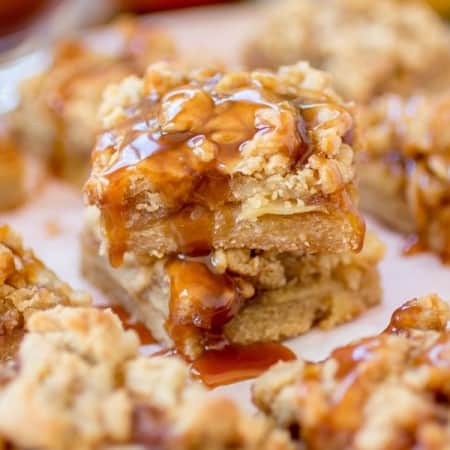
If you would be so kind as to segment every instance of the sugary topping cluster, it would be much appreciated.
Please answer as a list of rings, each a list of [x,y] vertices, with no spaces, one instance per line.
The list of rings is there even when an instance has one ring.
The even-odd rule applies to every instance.
[[[94,154],[94,170],[106,175],[146,161],[154,172],[177,155],[183,159],[173,170],[172,176],[182,180],[186,177],[188,168],[197,173],[213,170],[226,175],[238,174],[267,176],[290,173],[300,160],[304,166],[309,159],[310,166],[327,166],[327,159],[341,159],[351,163],[352,157],[349,144],[354,125],[351,113],[331,89],[328,77],[323,73],[312,69],[304,62],[295,66],[281,68],[277,73],[265,72],[236,72],[224,73],[208,70],[181,73],[164,64],[151,65],[143,79],[130,78],[107,90],[101,112],[105,128],[112,129],[101,138]],[[338,171],[344,182],[349,182],[350,173]],[[152,182],[158,186],[157,173],[149,173]]]

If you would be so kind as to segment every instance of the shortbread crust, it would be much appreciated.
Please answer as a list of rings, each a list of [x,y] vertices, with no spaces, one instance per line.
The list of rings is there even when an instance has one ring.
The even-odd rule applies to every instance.
[[[258,342],[277,341],[304,333],[316,324],[326,329],[351,319],[381,301],[381,289],[377,265],[384,255],[384,247],[375,236],[369,233],[362,251],[358,253],[303,255],[299,252],[256,252],[245,249],[215,250],[206,258],[181,259],[173,256],[162,258],[150,258],[145,262],[127,253],[120,268],[112,268],[106,255],[101,256],[100,232],[91,213],[82,237],[82,272],[87,279],[105,292],[110,301],[117,303],[144,322],[158,341],[168,348],[175,348],[190,359],[194,359],[217,340],[233,344],[247,344]]]
[[[18,206],[23,202],[25,195],[24,181],[25,174],[24,161],[23,156],[10,138],[6,125],[2,123],[0,118],[0,210],[10,209]]]

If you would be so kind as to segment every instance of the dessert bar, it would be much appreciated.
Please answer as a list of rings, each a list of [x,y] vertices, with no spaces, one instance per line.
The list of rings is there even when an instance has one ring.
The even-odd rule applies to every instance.
[[[450,94],[442,94],[438,97],[418,95],[405,99],[392,95],[383,96],[375,100],[364,109],[362,116],[366,126],[367,144],[367,151],[360,154],[359,169],[361,200],[361,207],[397,230],[411,235],[414,246],[409,250],[429,249],[442,256],[445,261],[450,259],[450,135],[448,131],[448,122],[450,118]]]
[[[85,276],[147,325],[157,340],[191,359],[197,358],[203,351],[228,345],[275,341],[301,334],[316,324],[329,327],[350,319],[381,300],[377,264],[383,255],[383,247],[375,237],[369,235],[362,249],[366,226],[357,210],[354,183],[355,154],[360,147],[359,131],[351,105],[345,103],[331,89],[328,76],[303,62],[277,71],[227,72],[212,70],[179,71],[167,64],[151,64],[143,78],[131,77],[107,89],[101,109],[105,130],[98,138],[93,155],[93,169],[85,188],[89,205],[82,243],[82,263]]]
[[[275,2],[266,9],[266,24],[261,26],[246,50],[245,60],[252,67],[277,67],[283,64],[291,64],[303,58],[315,66],[331,73],[338,92],[346,98],[364,102],[381,93],[392,91],[403,94],[409,93],[418,87],[435,90],[448,85],[449,81],[450,54],[449,50],[450,34],[448,27],[426,3],[421,1],[371,0],[285,0]]]
[[[214,250],[206,257],[194,258],[172,255],[161,258],[152,257],[145,263],[139,262],[132,253],[126,254],[122,265],[117,268],[111,266],[106,255],[101,254],[101,238],[95,219],[96,211],[91,209],[82,238],[82,272],[88,280],[105,292],[110,301],[118,303],[147,326],[158,341],[168,348],[175,348],[188,359],[196,359],[204,350],[221,347],[225,344],[245,345],[260,342],[277,341],[304,333],[314,326],[329,328],[353,318],[380,301],[382,293],[377,265],[384,255],[384,246],[373,234],[368,233],[362,250],[358,253],[349,251],[338,254],[326,253],[305,256],[300,252],[255,251],[247,249]]]
[[[394,312],[390,323],[386,330],[379,335],[365,338],[333,351],[329,358],[317,363],[301,361],[276,365],[258,379],[253,387],[253,399],[259,409],[277,421],[278,425],[291,432],[297,441],[310,450],[367,450],[418,449],[445,450],[449,448],[450,436],[450,333],[447,325],[450,317],[449,305],[433,294],[410,301]]]
[[[68,38],[58,43],[53,51],[51,64],[47,70],[39,75],[24,81],[21,86],[21,99],[18,108],[9,116],[15,136],[21,147],[47,161],[54,173],[81,185],[87,178],[92,147],[95,141],[95,133],[97,129],[97,111],[104,88],[110,83],[119,81],[125,76],[135,73],[142,73],[150,62],[173,57],[175,52],[172,40],[162,32],[132,19],[122,18],[102,33],[85,38],[80,37]]]
[[[364,233],[364,224],[357,210],[354,185],[355,153],[361,144],[351,105],[344,103],[331,88],[329,76],[313,69],[305,62],[276,71],[226,72],[210,70],[179,71],[167,64],[151,65],[143,78],[131,77],[107,89],[101,109],[105,131],[99,136],[94,150],[92,171],[85,188],[88,203],[99,208],[104,239],[113,265],[120,265],[124,253],[129,250],[143,257],[179,253],[194,255],[208,253],[210,248],[296,251],[305,253],[338,252],[361,249]]]

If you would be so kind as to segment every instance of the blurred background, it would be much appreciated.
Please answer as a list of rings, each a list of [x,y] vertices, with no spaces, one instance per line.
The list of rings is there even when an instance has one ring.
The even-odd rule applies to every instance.
[[[59,35],[80,27],[104,22],[121,13],[145,14],[159,11],[190,7],[201,6],[216,3],[226,3],[226,0],[218,1],[202,0],[71,0],[0,0],[0,53],[5,57],[7,52],[11,58],[11,52],[21,50],[22,52],[32,47],[43,44],[47,41],[55,38]]]
[[[206,36],[211,36],[211,32],[221,39],[220,16],[227,16],[228,23],[236,18],[236,35],[243,33],[242,27],[249,28],[253,26],[252,18],[255,14],[254,4],[277,3],[277,0],[122,0],[0,0],[0,112],[7,111],[16,104],[16,97],[14,93],[17,80],[25,74],[31,76],[44,68],[48,63],[46,52],[38,52],[56,40],[81,29],[107,23],[119,15],[128,14],[146,15],[146,19],[169,29],[181,42],[180,48],[183,52],[183,37],[188,32],[190,38],[190,45],[195,44],[198,48],[202,47]],[[450,0],[426,0],[443,18],[450,19]],[[209,19],[208,10],[219,4],[229,4],[230,8],[219,14],[213,25]],[[233,52],[233,40],[237,40],[237,36],[226,35],[227,47],[226,51]],[[246,12],[245,21],[241,19],[241,10]],[[227,63],[227,55],[222,59]],[[193,8],[192,11],[185,8]]]
[[[161,11],[203,6],[220,3],[238,3],[237,0],[116,0],[8,0],[0,0],[0,57],[5,60],[45,44],[63,34],[78,28],[108,21],[119,13],[148,14]],[[443,17],[450,17],[450,0],[427,0]]]

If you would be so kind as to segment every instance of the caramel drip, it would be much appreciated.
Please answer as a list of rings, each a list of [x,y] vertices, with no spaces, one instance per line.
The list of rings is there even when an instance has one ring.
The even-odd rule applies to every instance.
[[[402,248],[402,255],[407,256],[411,256],[422,253],[427,251],[427,247],[426,243],[423,238],[422,238],[417,234],[411,234],[405,238]]]
[[[402,250],[403,256],[410,256],[429,251],[435,251],[440,257],[443,263],[450,263],[450,224],[445,214],[440,214],[450,205],[450,161],[437,151],[429,154],[417,154],[413,152],[410,156],[404,148],[403,151],[391,151],[382,155],[381,159],[395,177],[401,177],[401,192],[396,194],[404,196],[415,224],[415,233],[406,237]],[[443,172],[438,176],[431,168],[433,157],[440,158],[442,164],[446,164],[447,178],[444,182],[442,178]],[[430,232],[441,234],[436,240]],[[440,171],[446,172],[441,166]],[[433,245],[433,241],[440,243]]]
[[[132,330],[136,332],[139,338],[141,345],[147,345],[154,344],[157,342],[151,333],[143,323],[138,321],[130,316],[122,307],[114,305],[115,306],[107,306],[107,308],[112,310],[120,319],[125,330]]]
[[[170,293],[169,316],[166,326],[168,332],[175,344],[176,349],[182,354],[186,354],[184,346],[192,340],[199,341],[205,349],[210,342],[223,339],[222,332],[223,327],[233,318],[240,308],[243,302],[241,294],[235,280],[226,274],[213,273],[207,265],[201,262],[175,259],[168,263],[167,269],[170,279]]]
[[[229,344],[220,349],[210,350],[205,351],[201,356],[192,363],[191,370],[194,376],[198,377],[205,385],[212,388],[245,380],[255,378],[279,361],[291,361],[296,359],[295,354],[288,348],[280,344],[267,342],[267,343],[262,342],[246,345]]]
[[[99,139],[92,158],[102,158],[110,152],[115,154],[102,169],[102,175],[108,178],[107,190],[103,198],[101,207],[110,244],[110,259],[113,265],[119,265],[127,245],[127,217],[124,213],[131,200],[126,197],[130,179],[151,184],[152,190],[160,195],[165,206],[164,215],[175,214],[186,208],[193,209],[198,206],[209,210],[230,200],[229,175],[242,161],[241,153],[244,145],[250,141],[274,130],[274,126],[263,124],[257,116],[261,109],[280,109],[277,104],[266,99],[258,88],[236,90],[232,95],[220,96],[192,85],[171,92],[162,101],[147,99],[138,106],[130,118],[116,129],[105,133]],[[302,120],[300,115],[296,139],[285,135],[278,145],[277,152],[287,155],[294,165],[306,150],[301,135]],[[159,118],[162,114],[170,122],[163,127]],[[198,117],[193,114],[195,102],[199,100]],[[172,130],[180,122],[187,131]],[[182,241],[187,237],[185,232]]]

